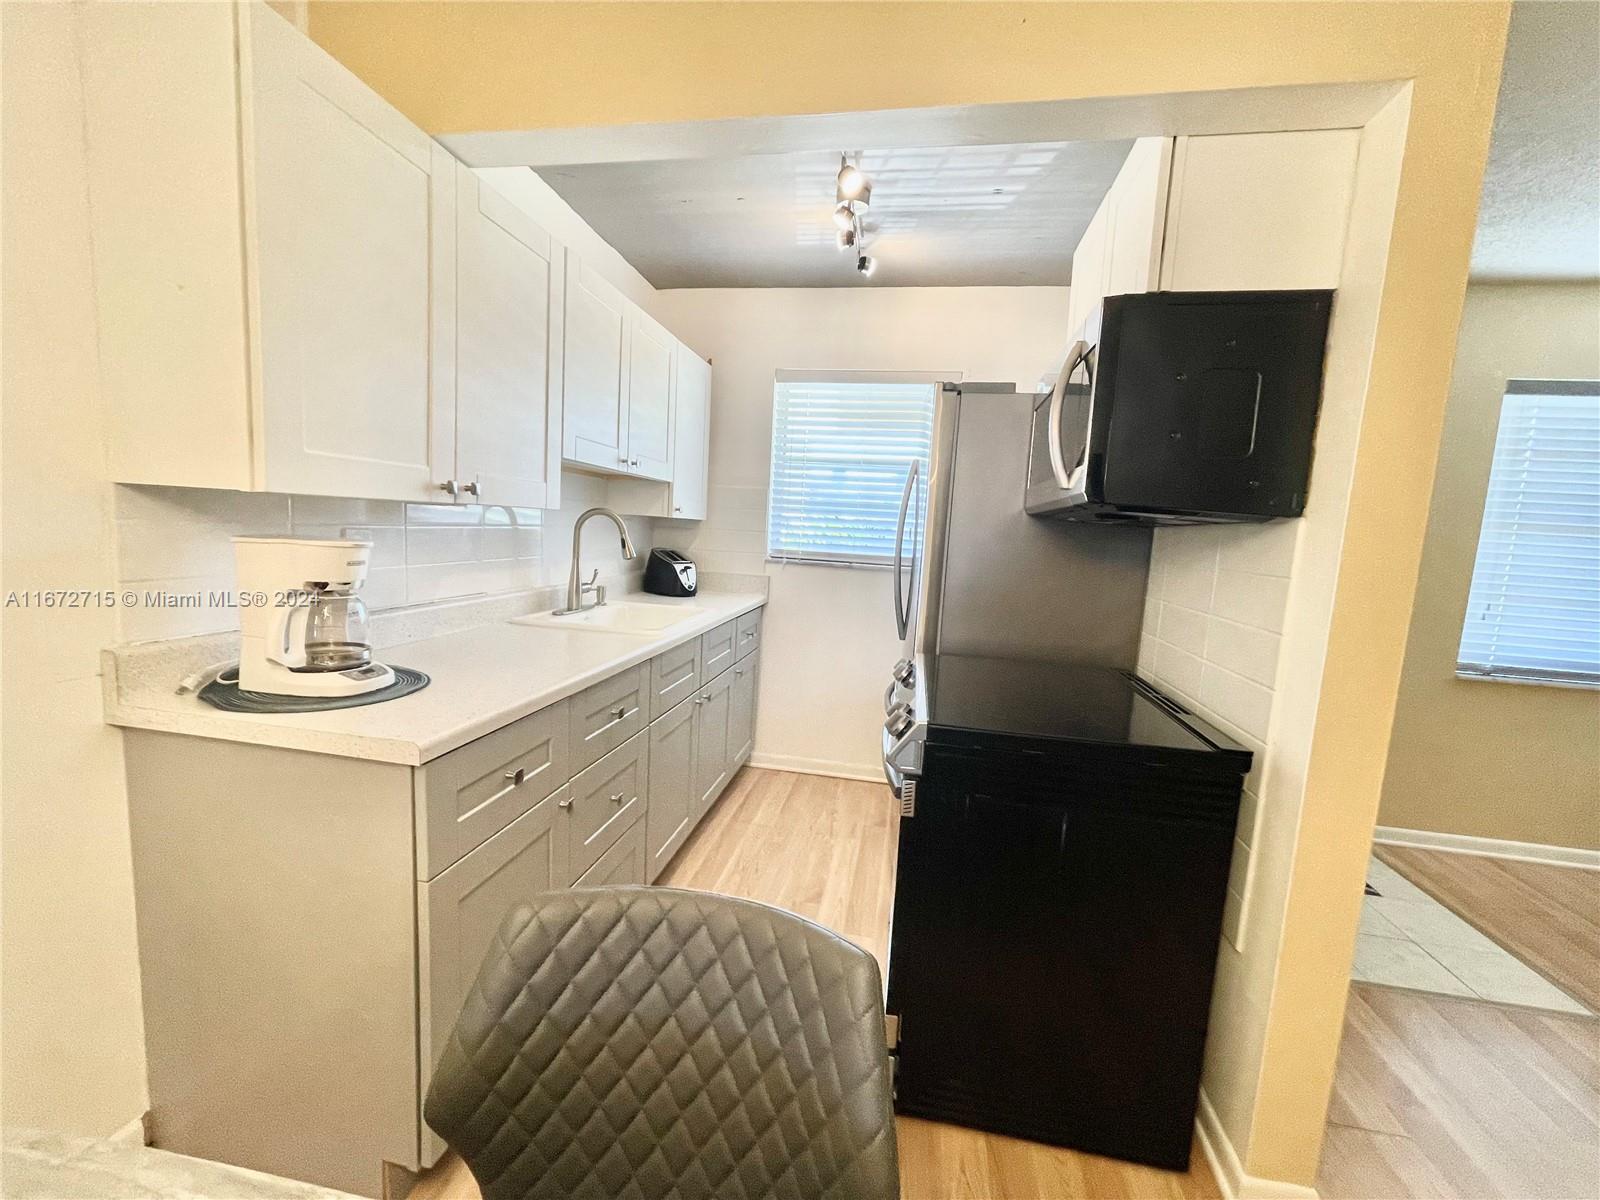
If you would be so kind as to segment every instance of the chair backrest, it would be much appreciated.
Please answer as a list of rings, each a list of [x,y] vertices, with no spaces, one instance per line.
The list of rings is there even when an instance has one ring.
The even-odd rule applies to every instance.
[[[870,954],[811,922],[763,905],[701,892],[649,887],[615,887],[546,893],[509,913],[472,989],[432,1080],[425,1107],[427,1123],[465,1160],[487,1200],[756,1200],[889,1200],[900,1193],[879,971]]]

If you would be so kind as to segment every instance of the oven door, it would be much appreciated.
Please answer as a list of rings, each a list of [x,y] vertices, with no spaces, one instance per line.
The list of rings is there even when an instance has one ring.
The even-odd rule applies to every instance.
[[[1088,453],[1093,412],[1096,357],[1094,345],[1081,339],[1070,350],[1055,386],[1033,410],[1025,504],[1027,513],[1048,513],[1087,502]]]

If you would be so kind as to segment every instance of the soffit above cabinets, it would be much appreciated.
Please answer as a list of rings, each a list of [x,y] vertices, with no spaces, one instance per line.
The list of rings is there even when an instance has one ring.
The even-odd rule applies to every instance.
[[[539,174],[567,203],[656,287],[852,287],[860,282],[850,255],[837,252],[831,215],[839,153],[809,151],[785,154],[539,167]],[[873,183],[872,204],[866,211],[866,249],[880,264],[871,283],[890,286],[1065,285],[1070,280],[1072,251],[1127,155],[1132,142],[1117,140],[862,151],[858,159]]]

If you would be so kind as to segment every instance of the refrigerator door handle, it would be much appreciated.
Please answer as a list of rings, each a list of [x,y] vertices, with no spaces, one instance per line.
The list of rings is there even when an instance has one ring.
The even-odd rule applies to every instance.
[[[910,466],[904,488],[898,517],[894,561],[894,597],[896,625],[899,638],[904,639],[908,633],[909,610],[909,599],[902,584],[904,555],[903,550],[905,528],[909,509],[913,496],[920,469],[920,463],[914,459]]]

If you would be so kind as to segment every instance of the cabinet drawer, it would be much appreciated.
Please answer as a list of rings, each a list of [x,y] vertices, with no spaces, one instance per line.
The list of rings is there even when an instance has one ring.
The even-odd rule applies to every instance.
[[[701,641],[701,667],[700,678],[702,686],[731,665],[734,661],[737,636],[737,620],[731,620],[702,635]]]
[[[573,779],[565,819],[567,826],[565,836],[568,858],[566,881],[570,882],[582,876],[625,830],[637,823],[645,807],[649,739],[646,733],[629,740]]]
[[[647,664],[630,669],[589,688],[570,699],[570,731],[574,770],[584,769],[643,729],[648,722],[648,697],[646,693]]]
[[[569,703],[564,700],[476,740],[422,766],[414,773],[418,828],[417,878],[430,880],[566,783],[573,769],[569,748]]]
[[[659,718],[681,701],[693,695],[699,683],[701,639],[697,638],[665,652],[651,661],[649,669],[651,700],[651,721]]]
[[[736,638],[735,659],[742,659],[757,649],[760,643],[762,611],[758,609],[738,617],[736,624]]]
[[[636,823],[615,842],[573,886],[586,887],[645,883],[645,857],[644,828],[642,823]]]

